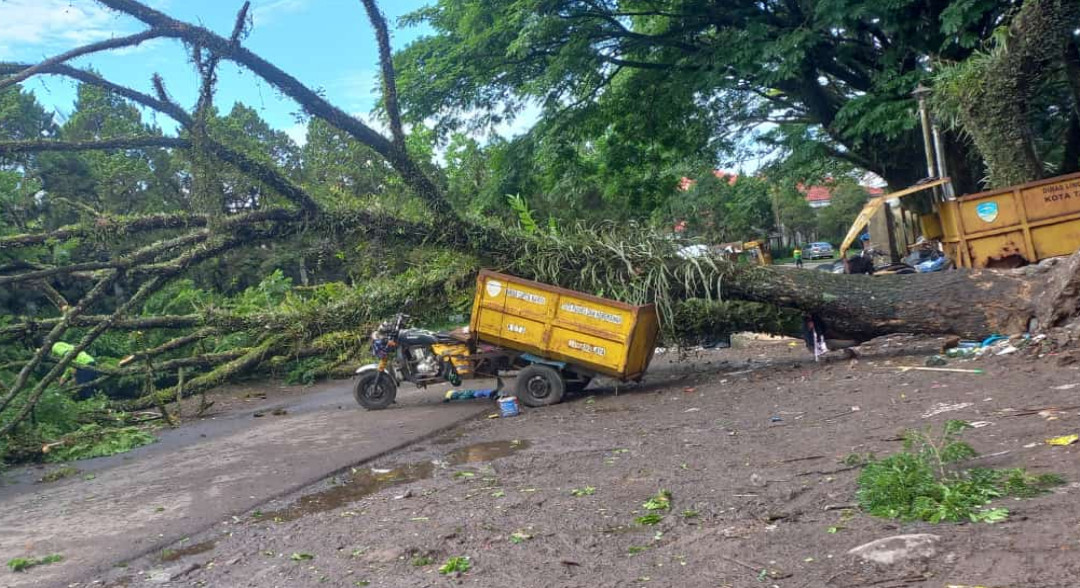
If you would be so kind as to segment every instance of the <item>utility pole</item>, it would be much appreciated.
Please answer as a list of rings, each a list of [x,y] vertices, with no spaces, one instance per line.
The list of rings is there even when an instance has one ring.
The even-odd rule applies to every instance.
[[[933,178],[939,177],[936,169],[934,144],[932,138],[932,126],[926,100],[931,90],[920,82],[912,94],[917,100],[919,109],[928,177]]]

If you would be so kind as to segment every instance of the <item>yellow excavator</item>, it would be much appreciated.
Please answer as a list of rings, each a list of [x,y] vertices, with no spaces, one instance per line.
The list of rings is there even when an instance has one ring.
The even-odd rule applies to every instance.
[[[750,241],[743,243],[743,249],[752,265],[772,265],[773,259],[768,239],[760,240]]]

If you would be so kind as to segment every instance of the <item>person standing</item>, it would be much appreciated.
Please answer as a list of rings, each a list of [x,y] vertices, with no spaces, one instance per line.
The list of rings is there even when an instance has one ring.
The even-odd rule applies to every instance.
[[[84,351],[80,351],[73,360],[74,368],[69,367],[61,380],[62,385],[71,380],[71,376],[74,376],[75,384],[80,387],[76,396],[80,400],[85,400],[93,396],[96,390],[91,384],[100,374],[94,369],[95,359]],[[51,351],[55,359],[60,360],[74,351],[75,346],[65,342],[57,342],[53,346]]]
[[[802,252],[801,248],[797,245],[793,251],[793,255],[795,262],[796,267],[801,268],[803,267]]]

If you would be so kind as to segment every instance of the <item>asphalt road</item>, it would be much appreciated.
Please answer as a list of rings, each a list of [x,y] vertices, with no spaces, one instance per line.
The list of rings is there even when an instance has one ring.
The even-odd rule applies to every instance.
[[[0,571],[0,586],[68,586],[101,570],[158,549],[279,496],[287,494],[334,473],[436,433],[479,414],[494,412],[493,404],[485,401],[441,402],[443,387],[418,392],[405,384],[399,392],[398,404],[385,411],[367,412],[355,405],[348,381],[320,385],[288,399],[253,404],[161,433],[159,442],[119,456],[75,462],[79,475],[49,484],[33,482],[42,472],[33,468],[9,474],[0,486],[0,560],[60,553],[65,560],[21,574]],[[274,408],[283,408],[285,414],[271,415]]]

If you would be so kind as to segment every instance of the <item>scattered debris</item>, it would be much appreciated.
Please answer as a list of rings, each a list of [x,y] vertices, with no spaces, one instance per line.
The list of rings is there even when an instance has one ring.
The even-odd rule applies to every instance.
[[[896,367],[902,372],[913,371],[923,371],[946,372],[957,373],[980,374],[984,374],[985,370],[979,369],[945,368],[935,367],[904,366]]]
[[[517,398],[512,396],[499,398],[498,403],[500,416],[505,418],[518,416],[520,414],[520,410]]]
[[[1080,439],[1080,435],[1074,434],[1067,435],[1050,438],[1046,440],[1046,444],[1054,446],[1066,446],[1074,444]]]
[[[858,557],[866,561],[886,565],[891,565],[915,559],[928,559],[937,554],[937,543],[941,540],[940,536],[931,534],[906,534],[882,538],[859,546],[849,550],[848,554]]]
[[[950,404],[942,403],[938,403],[932,406],[927,412],[922,415],[922,418],[926,419],[943,413],[956,411],[971,407],[974,403],[967,402],[965,403]]]

